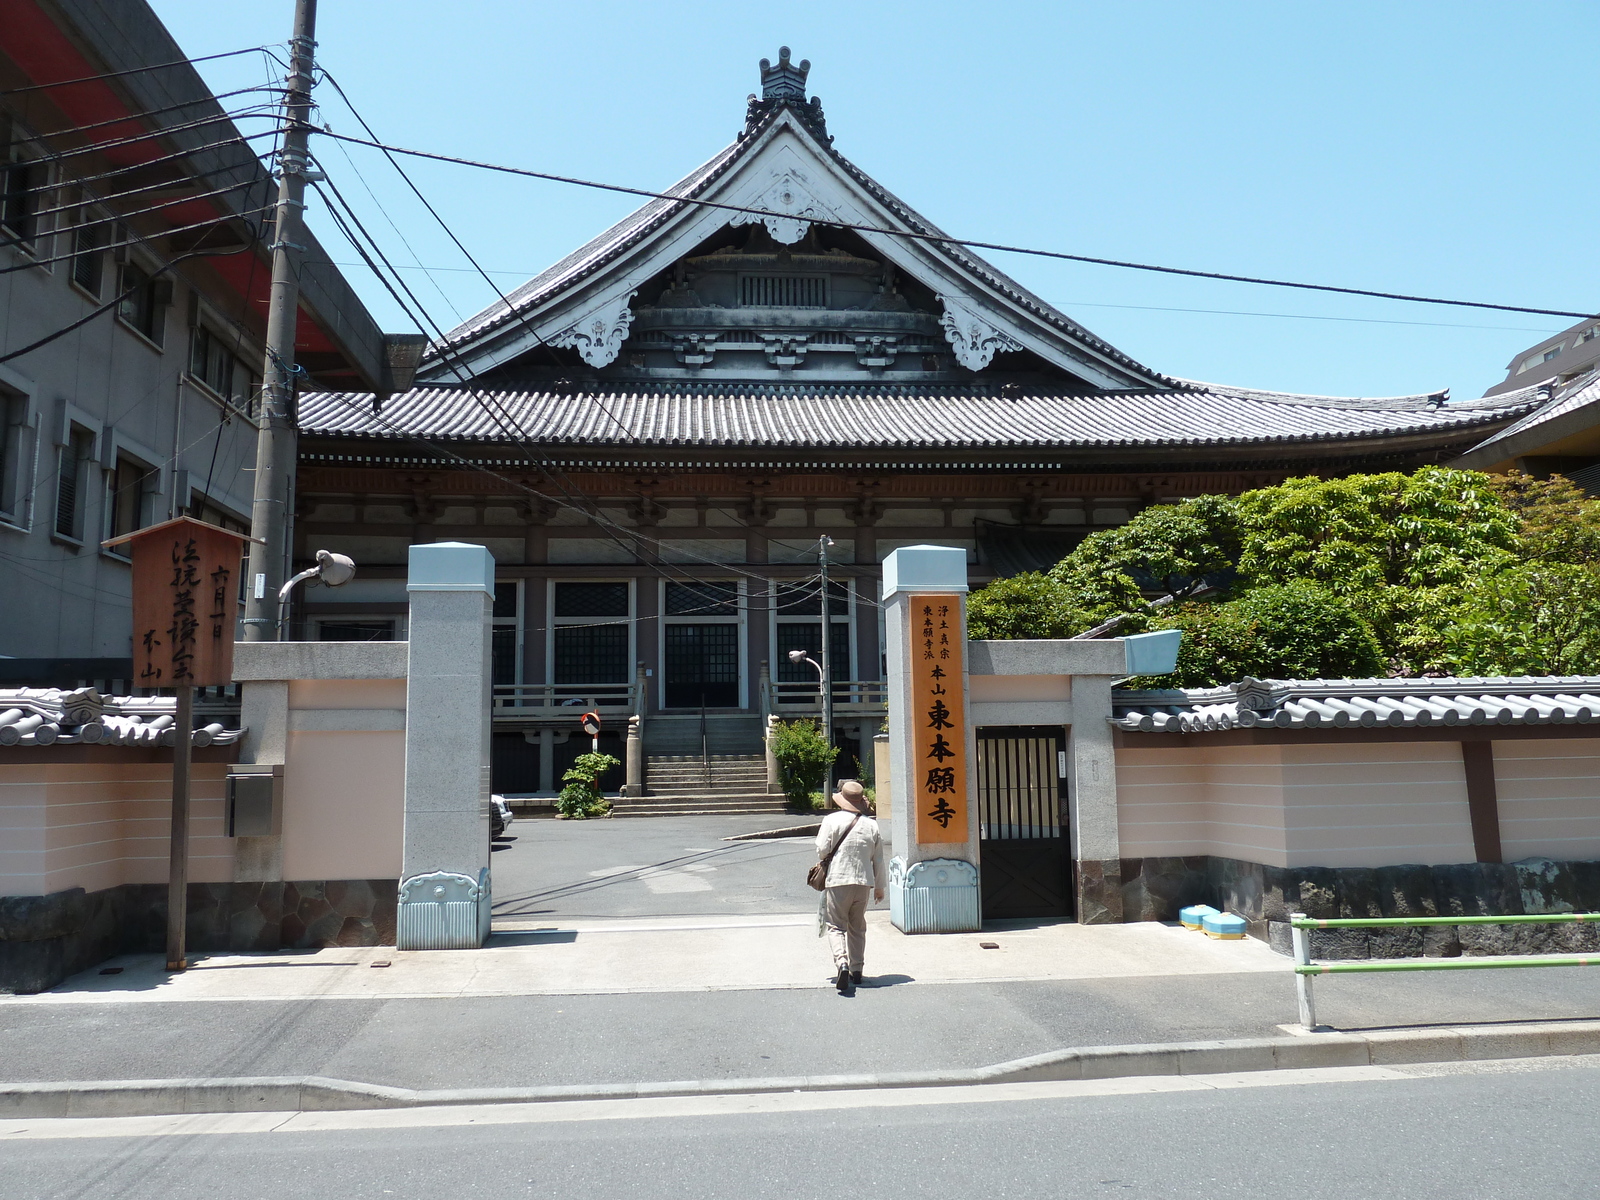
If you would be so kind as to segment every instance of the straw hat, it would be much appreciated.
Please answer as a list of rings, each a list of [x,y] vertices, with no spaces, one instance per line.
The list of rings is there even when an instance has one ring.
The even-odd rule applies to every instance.
[[[832,801],[838,808],[863,815],[872,815],[872,807],[865,796],[863,785],[857,780],[842,780],[839,786],[839,790],[833,794]]]

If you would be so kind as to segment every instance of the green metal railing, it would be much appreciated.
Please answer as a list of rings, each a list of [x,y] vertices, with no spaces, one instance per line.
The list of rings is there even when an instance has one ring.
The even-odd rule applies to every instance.
[[[1591,954],[1472,958],[1369,960],[1323,963],[1312,962],[1309,930],[1317,929],[1419,928],[1449,926],[1600,923],[1600,913],[1570,913],[1527,915],[1395,918],[1311,918],[1302,913],[1293,913],[1289,922],[1291,928],[1300,1019],[1306,1030],[1316,1029],[1312,981],[1315,976],[1332,974],[1582,966],[1600,966],[1600,953]]]

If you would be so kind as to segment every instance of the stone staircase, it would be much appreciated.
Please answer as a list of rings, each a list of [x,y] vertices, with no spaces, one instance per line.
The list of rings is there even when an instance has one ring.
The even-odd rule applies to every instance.
[[[646,756],[646,796],[639,798],[618,798],[611,803],[613,817],[680,815],[781,814],[788,810],[785,796],[766,792],[766,772],[764,755],[711,755],[708,782],[706,760],[698,755],[657,755]]]

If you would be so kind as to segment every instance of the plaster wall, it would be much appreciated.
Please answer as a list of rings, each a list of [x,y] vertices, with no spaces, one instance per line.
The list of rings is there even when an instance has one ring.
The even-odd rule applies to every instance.
[[[106,761],[87,763],[0,764],[0,895],[43,895],[78,886],[90,892],[123,884],[165,883],[168,867],[171,791],[171,763]],[[195,762],[192,766],[190,879],[197,883],[222,882],[234,878],[234,846],[224,835],[223,792],[227,766],[219,762]]]
[[[1121,749],[1117,751],[1119,824],[1123,855],[1130,858],[1211,854],[1277,866],[1371,867],[1409,863],[1431,865],[1475,860],[1460,749],[1456,742]]]
[[[399,877],[404,814],[406,680],[400,679],[307,679],[289,681],[281,878],[291,880]]]
[[[1600,739],[1495,742],[1494,749],[1503,854],[1507,861],[1539,856],[1563,860],[1600,860]]]

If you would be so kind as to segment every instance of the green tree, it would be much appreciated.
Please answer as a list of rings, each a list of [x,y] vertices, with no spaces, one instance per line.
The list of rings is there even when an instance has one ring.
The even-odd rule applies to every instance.
[[[1535,562],[1524,564],[1478,581],[1467,589],[1444,638],[1447,665],[1457,674],[1473,676],[1594,674],[1600,667],[1600,568],[1584,564]]]
[[[1079,597],[1067,587],[1051,577],[1038,572],[1027,573],[995,580],[969,596],[967,612],[968,636],[974,639],[1043,639],[1068,638],[1094,624],[1094,618],[1079,607]]]
[[[1144,682],[1149,687],[1204,687],[1234,682],[1246,676],[1289,679],[1370,677],[1383,673],[1384,656],[1374,633],[1349,602],[1311,581],[1299,580],[1286,584],[1256,588],[1233,600],[1218,604],[1188,603],[1158,621],[1160,627],[1181,629],[1184,634],[1175,671],[1171,675]]]
[[[1200,589],[1206,578],[1231,573],[1242,551],[1237,501],[1227,496],[1207,495],[1172,504],[1152,506],[1140,511],[1125,525],[1091,535],[1053,572],[1064,582],[1082,577],[1093,578],[1120,575],[1181,601]]]
[[[1507,474],[1488,476],[1488,486],[1517,518],[1521,556],[1528,561],[1600,564],[1600,501],[1589,498],[1585,492],[1565,476],[1555,475],[1546,481],[1513,469]]]

